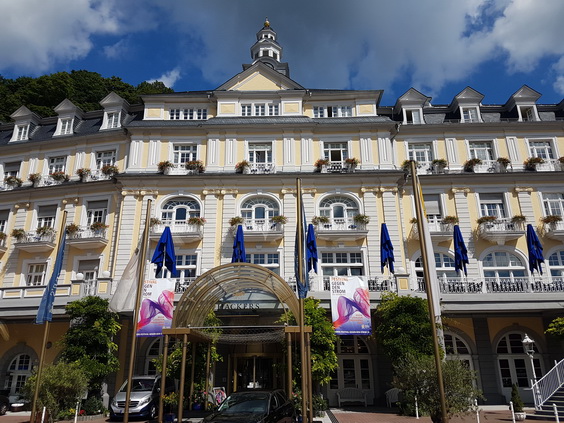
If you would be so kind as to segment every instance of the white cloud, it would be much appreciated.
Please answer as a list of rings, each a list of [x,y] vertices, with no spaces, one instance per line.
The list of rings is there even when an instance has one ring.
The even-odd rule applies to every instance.
[[[121,39],[116,43],[112,45],[106,46],[103,49],[104,55],[111,59],[116,59],[122,57],[126,55],[129,48],[129,40],[125,39]]]
[[[150,83],[157,81],[163,82],[166,87],[172,88],[181,75],[180,69],[177,67],[165,73],[159,77],[152,80],[146,81]]]

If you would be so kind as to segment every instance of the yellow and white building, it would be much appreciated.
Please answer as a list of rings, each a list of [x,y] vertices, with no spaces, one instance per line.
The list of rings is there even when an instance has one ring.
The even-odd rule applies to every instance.
[[[275,31],[266,22],[251,49],[252,63],[215,90],[143,96],[143,104],[131,105],[114,93],[100,100],[101,110],[85,113],[67,99],[56,107],[57,117],[41,118],[23,106],[12,114],[13,122],[0,125],[0,171],[5,177],[0,194],[0,231],[5,235],[0,244],[0,384],[14,398],[40,356],[42,327],[33,324],[41,296],[53,268],[63,213],[79,230],[69,235],[55,302],[46,361],[58,359],[57,341],[69,325],[63,305],[90,294],[110,298],[140,238],[148,199],[152,200],[151,252],[165,225],[172,230],[181,277],[176,281],[177,301],[186,287],[200,275],[231,260],[233,237],[231,219],[242,216],[248,262],[262,265],[293,285],[296,214],[296,178],[301,178],[307,219],[316,217],[320,275],[313,278],[310,295],[321,299],[324,307],[330,306],[328,277],[340,275],[359,276],[367,281],[374,310],[383,290],[424,297],[418,235],[414,223],[413,193],[401,165],[406,159],[417,160],[440,284],[440,299],[449,354],[457,354],[478,372],[479,384],[489,404],[506,403],[513,383],[518,384],[526,401],[533,402],[528,388],[534,370],[538,378],[562,358],[562,343],[543,334],[551,320],[561,314],[564,297],[564,222],[553,216],[564,216],[564,101],[556,105],[537,104],[540,94],[524,85],[502,105],[482,105],[483,96],[468,86],[447,105],[433,105],[430,98],[411,88],[391,106],[380,105],[382,90],[322,90],[305,88],[291,79]],[[334,404],[337,389],[352,386],[365,390],[371,403],[382,404],[391,379],[390,361],[378,351],[377,333],[372,337],[344,337],[338,347],[339,370],[324,392]],[[280,347],[256,343],[251,337],[246,344],[219,349],[226,359],[216,372],[214,384],[231,390],[252,384],[278,383],[271,364],[281,362]],[[527,222],[536,228],[544,248],[543,276],[529,272],[525,233]],[[469,251],[468,277],[461,277],[455,273],[452,232],[453,216],[457,218]],[[394,246],[396,276],[380,270],[380,224],[386,222]],[[141,339],[135,373],[154,373],[150,360],[159,354],[160,338]],[[122,370],[114,383],[122,383],[127,357],[131,315],[125,317],[119,341]],[[261,320],[260,303],[250,298],[240,324],[253,325]],[[526,333],[535,341],[534,359],[530,361],[521,344]],[[544,159],[531,171],[523,163],[533,156]],[[147,263],[145,277],[154,278],[153,266]],[[495,220],[476,223],[483,216],[495,216]],[[496,160],[501,157],[511,161],[506,167]],[[27,180],[31,174],[40,174],[37,182]],[[80,179],[78,169],[92,170]],[[467,162],[479,158],[471,172]],[[170,167],[159,170],[160,162],[170,162]],[[246,161],[240,174],[235,168]]]

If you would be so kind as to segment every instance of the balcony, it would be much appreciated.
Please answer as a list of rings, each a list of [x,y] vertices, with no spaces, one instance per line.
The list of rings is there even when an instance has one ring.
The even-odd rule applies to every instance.
[[[322,173],[350,173],[355,171],[358,166],[352,164],[348,164],[343,161],[331,161],[321,166],[320,171]]]
[[[276,173],[275,170],[275,166],[271,163],[252,163],[252,161],[249,165],[249,173],[252,174],[267,174]]]
[[[510,163],[507,167],[499,163],[495,160],[482,160],[482,163],[474,165],[473,170],[474,173],[503,173],[512,172],[513,168]]]
[[[552,277],[547,275],[543,277],[497,277],[467,278],[457,277],[439,278],[439,288],[441,294],[500,294],[515,293],[519,294],[528,293],[552,293],[557,292],[564,293],[564,277]],[[424,278],[418,277],[416,281],[416,292],[426,292]]]
[[[49,252],[53,250],[55,246],[55,232],[44,234],[39,234],[35,232],[26,232],[21,236],[15,238],[14,247],[23,251],[32,253]]]
[[[331,241],[350,241],[362,239],[366,237],[368,232],[366,228],[366,224],[354,222],[354,218],[350,217],[351,218],[329,218],[328,222],[321,222],[316,224],[316,234],[319,240],[320,239]]]
[[[517,239],[525,235],[525,226],[523,222],[512,222],[511,219],[503,218],[489,222],[485,222],[478,225],[478,233],[481,238],[499,245],[503,245],[508,240]]]
[[[544,159],[544,163],[536,165],[536,171],[541,172],[562,171],[564,170],[564,163],[562,163],[557,159]]]
[[[84,250],[100,248],[104,247],[108,244],[107,233],[106,235],[107,230],[103,229],[93,230],[89,228],[85,228],[81,227],[78,231],[72,233],[67,236],[67,241],[68,245],[76,248]]]
[[[390,278],[367,276],[359,276],[360,279],[364,280],[367,284],[370,292],[396,292],[397,290],[396,283],[394,277]],[[310,292],[330,292],[330,277],[311,274],[310,277]],[[295,277],[290,277],[287,281],[294,291],[297,292],[297,287]]]
[[[262,241],[266,242],[280,240],[283,236],[283,229],[284,225],[282,223],[274,222],[269,219],[244,219],[243,226],[245,241],[256,241],[254,242]],[[235,235],[237,225],[231,227],[232,234]]]
[[[454,224],[450,223],[442,223],[439,221],[429,221],[428,224],[429,231],[433,242],[440,242],[447,241],[453,238],[453,230]],[[412,227],[412,238],[418,240],[419,240],[419,235],[417,223],[414,223]]]
[[[169,221],[165,220],[160,223],[154,224],[150,229],[150,239],[153,241],[158,241],[163,233],[165,227],[169,227],[173,236],[174,240],[184,243],[189,243],[202,240],[203,234],[203,230],[201,225],[188,224],[186,220],[178,221]]]
[[[543,225],[544,233],[546,237],[560,241],[564,241],[564,220],[559,222],[549,223]]]

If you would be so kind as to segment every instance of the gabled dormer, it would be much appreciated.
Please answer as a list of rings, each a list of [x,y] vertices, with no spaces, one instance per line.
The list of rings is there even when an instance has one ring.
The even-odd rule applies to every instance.
[[[423,112],[423,108],[430,105],[431,98],[424,95],[418,91],[412,88],[411,88],[404,94],[398,98],[394,107],[394,114],[399,115],[401,112],[403,124],[424,124],[425,122]]]
[[[104,111],[103,121],[100,130],[103,130],[120,128],[127,112],[129,108],[129,103],[114,92],[110,92],[104,99],[100,101],[100,105],[103,107]]]
[[[456,96],[451,104],[452,109],[460,114],[460,123],[474,123],[483,121],[481,115],[480,108],[484,95],[483,95],[470,87],[467,87]]]
[[[541,94],[524,84],[517,92],[512,95],[506,104],[507,110],[512,112],[512,115],[517,117],[518,121],[540,121],[537,109],[536,103],[541,96]]]
[[[79,123],[83,116],[83,111],[77,106],[72,103],[69,99],[65,99],[58,105],[53,109],[58,115],[58,119],[56,128],[54,136],[68,135],[72,135],[77,124]]]
[[[34,128],[39,124],[40,117],[26,107],[21,105],[10,117],[15,121],[14,130],[10,142],[19,141],[23,141],[28,140],[32,133]]]

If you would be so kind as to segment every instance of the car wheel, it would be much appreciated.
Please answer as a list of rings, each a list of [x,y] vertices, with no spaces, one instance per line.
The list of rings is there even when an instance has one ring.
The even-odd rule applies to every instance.
[[[8,405],[4,403],[3,403],[1,404],[0,405],[0,415],[5,415],[8,409]]]
[[[156,406],[155,404],[151,404],[149,412],[149,419],[152,420],[156,418],[157,416],[157,411]]]

